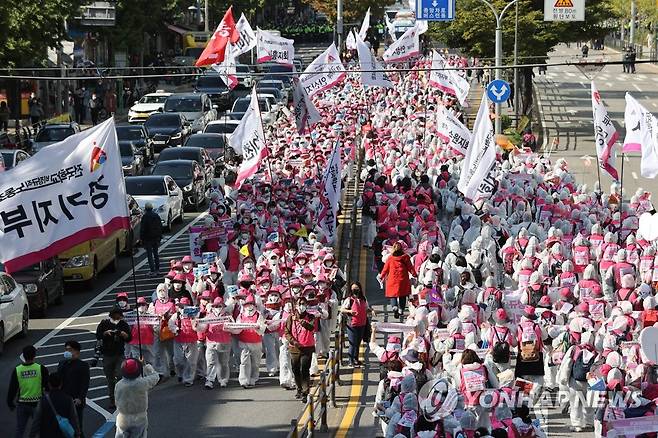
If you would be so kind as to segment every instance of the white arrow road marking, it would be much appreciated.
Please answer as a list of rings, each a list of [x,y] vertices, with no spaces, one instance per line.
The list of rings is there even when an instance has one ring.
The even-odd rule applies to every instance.
[[[637,180],[638,180],[638,176],[636,172],[634,170],[631,174],[634,179]]]

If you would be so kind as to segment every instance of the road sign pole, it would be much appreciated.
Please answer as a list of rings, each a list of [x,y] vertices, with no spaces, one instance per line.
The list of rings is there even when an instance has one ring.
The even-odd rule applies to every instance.
[[[519,87],[519,73],[517,65],[518,65],[518,30],[519,6],[518,1],[515,6],[515,22],[514,45],[514,63],[513,90],[513,101],[512,103],[514,107],[516,122],[516,126],[520,125],[519,124],[519,97],[518,93]]]
[[[336,21],[337,43],[337,48],[339,53],[343,52],[342,51],[343,29],[343,0],[337,0],[337,17]]]
[[[501,71],[500,67],[502,66],[502,30],[500,17],[496,17],[497,19],[497,24],[495,38],[495,79],[501,79]],[[495,133],[499,135],[502,131],[501,108],[501,104],[496,102],[495,107]]]

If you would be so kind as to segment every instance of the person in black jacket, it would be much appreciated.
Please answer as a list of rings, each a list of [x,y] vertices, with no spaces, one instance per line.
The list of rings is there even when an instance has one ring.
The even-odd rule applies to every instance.
[[[56,414],[68,419],[74,431],[74,438],[80,438],[80,427],[73,399],[62,390],[62,378],[57,372],[49,375],[48,380],[49,392],[41,398],[35,412],[31,430],[29,434],[30,438],[67,438],[60,430],[56,416]]]
[[[16,410],[17,422],[15,436],[19,438],[23,438],[29,418],[33,416],[38,403],[43,393],[47,390],[48,372],[46,367],[35,362],[36,354],[37,350],[34,346],[30,345],[23,348],[22,357],[23,363],[17,366],[11,373],[7,397],[7,405],[11,411]]]
[[[63,391],[73,399],[81,431],[80,435],[84,438],[83,415],[86,398],[90,382],[90,367],[87,362],[80,360],[80,352],[81,348],[80,343],[74,340],[68,340],[65,344],[64,360],[58,364],[58,371],[63,382]]]
[[[119,308],[113,308],[109,314],[109,319],[105,319],[100,322],[96,331],[96,339],[101,342],[101,350],[103,361],[103,369],[107,380],[110,404],[110,409],[115,409],[114,389],[117,382],[121,377],[121,365],[124,358],[124,353],[125,343],[131,341],[131,330],[129,326],[123,319],[123,311]]]
[[[156,276],[159,274],[160,266],[158,249],[162,236],[162,227],[161,220],[158,214],[153,211],[153,205],[150,203],[145,203],[145,212],[141,221],[140,238],[147,254],[150,271],[149,275]]]

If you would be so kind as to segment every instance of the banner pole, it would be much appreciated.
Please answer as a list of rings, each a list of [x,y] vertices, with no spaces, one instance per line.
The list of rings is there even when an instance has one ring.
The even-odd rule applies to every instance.
[[[598,199],[601,205],[603,205],[603,199],[602,201],[603,192],[601,182],[600,167],[600,163],[598,155],[598,151],[597,150],[596,156],[597,170],[597,174],[599,190],[597,196]]]
[[[624,169],[625,153],[622,153],[621,173],[620,180],[620,200],[619,209],[620,213],[621,213],[623,205],[623,197],[624,173]]]
[[[270,152],[265,135],[264,126],[262,116],[260,109],[260,106],[257,98],[257,106],[256,110],[257,110],[261,126],[261,133],[263,137],[264,146],[267,152],[267,160],[268,170],[270,175],[270,179],[272,184],[274,183],[274,176],[272,172],[271,163]],[[257,83],[256,85],[255,83],[252,93],[256,90]]]
[[[141,329],[140,318],[137,301],[138,301],[138,294],[135,274],[135,270],[134,255],[131,249],[131,257],[132,276],[133,288],[135,303],[136,319],[138,340],[139,352],[139,358],[142,363],[143,361],[142,343],[141,336]],[[142,377],[143,375],[143,366],[142,368]]]

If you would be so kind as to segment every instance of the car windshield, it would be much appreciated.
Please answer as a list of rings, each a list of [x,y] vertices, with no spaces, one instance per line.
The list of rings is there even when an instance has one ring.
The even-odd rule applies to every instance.
[[[194,135],[189,137],[184,146],[198,147],[214,149],[220,148],[224,148],[225,144],[225,138],[222,136],[212,136]]]
[[[36,139],[36,142],[54,142],[61,141],[74,134],[73,129],[68,127],[54,128],[50,128],[46,127],[39,132]]]
[[[257,89],[257,93],[260,94],[270,94],[276,97],[276,98],[280,98],[281,94],[279,90],[275,88],[263,87],[258,87]]]
[[[235,130],[238,124],[232,124],[218,123],[216,124],[208,124],[205,129],[205,132],[210,133],[232,134]]]
[[[153,175],[168,175],[175,179],[192,178],[192,167],[188,164],[163,162],[156,165],[153,170]]]
[[[175,127],[179,126],[179,117],[175,115],[165,115],[157,114],[149,117],[144,125],[147,129],[153,127]]]
[[[233,107],[232,112],[236,112],[241,113],[246,112],[247,108],[249,107],[250,99],[248,98],[242,98],[237,100],[236,100]]]
[[[167,194],[164,182],[162,179],[148,178],[149,179],[141,178],[132,179],[127,177],[125,181],[127,193],[133,196],[167,195]]]
[[[168,96],[161,95],[151,96],[147,96],[149,95],[142,97],[139,101],[139,103],[148,104],[157,104],[164,103],[166,100]]]
[[[245,65],[236,65],[236,72],[239,73],[243,73],[247,74],[250,73],[249,67]]]
[[[3,159],[5,169],[9,169],[11,168],[13,164],[14,154],[12,153],[2,153],[2,161]]]
[[[140,127],[128,126],[124,127],[120,126],[116,128],[118,141],[127,140],[138,140],[142,139],[142,128]]]
[[[120,155],[123,157],[132,157],[134,154],[132,146],[129,144],[124,143],[120,143],[119,145],[120,151]]]
[[[199,77],[196,84],[197,88],[201,89],[204,88],[208,88],[224,90],[228,88],[219,76],[205,75]]]
[[[158,158],[158,162],[168,161],[173,160],[181,159],[196,160],[198,157],[198,149],[190,149],[172,148],[168,148],[161,152]]]
[[[201,102],[201,96],[195,96],[193,97],[171,97],[167,99],[164,106],[164,110],[167,112],[200,112],[202,107]]]

